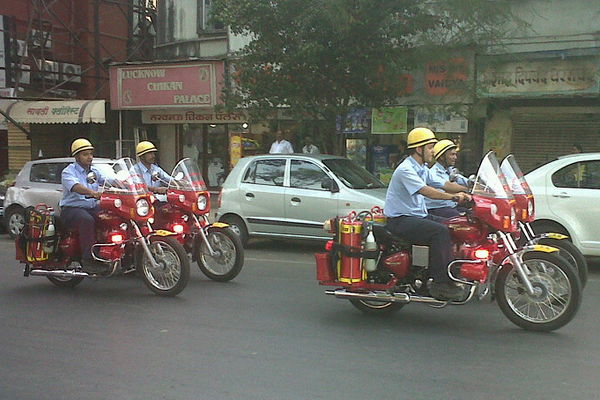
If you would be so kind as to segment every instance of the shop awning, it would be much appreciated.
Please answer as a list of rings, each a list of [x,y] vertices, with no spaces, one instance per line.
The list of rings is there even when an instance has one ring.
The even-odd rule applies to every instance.
[[[58,101],[29,101],[7,100],[0,100],[0,109],[16,122],[21,123],[47,124],[52,123],[106,123],[105,110],[105,100],[80,100]],[[4,115],[0,115],[0,119],[4,119]]]

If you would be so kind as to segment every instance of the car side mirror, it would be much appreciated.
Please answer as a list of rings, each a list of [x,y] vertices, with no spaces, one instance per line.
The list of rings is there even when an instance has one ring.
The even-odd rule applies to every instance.
[[[333,193],[335,193],[339,192],[339,187],[335,181],[331,178],[327,177],[322,179],[321,186],[324,189],[326,189]]]

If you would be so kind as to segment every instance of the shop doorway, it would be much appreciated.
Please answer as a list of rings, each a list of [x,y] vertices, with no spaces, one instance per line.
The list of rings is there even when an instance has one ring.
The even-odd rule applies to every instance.
[[[228,128],[226,124],[185,124],[180,127],[179,133],[180,153],[182,158],[189,158],[197,164],[202,173],[206,183],[209,188],[221,187],[229,170],[229,139]]]

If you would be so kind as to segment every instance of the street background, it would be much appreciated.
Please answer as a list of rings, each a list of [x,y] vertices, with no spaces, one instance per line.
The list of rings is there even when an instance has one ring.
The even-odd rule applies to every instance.
[[[346,302],[325,295],[315,279],[313,255],[322,245],[308,242],[258,240],[250,242],[243,271],[233,282],[223,283],[208,281],[193,263],[190,284],[176,299],[154,296],[135,275],[103,280],[86,280],[73,290],[57,288],[43,277],[23,277],[7,235],[0,235],[0,399],[459,399],[600,399],[600,343],[597,338],[600,326],[597,310],[600,303],[600,265],[593,265],[581,309],[571,323],[554,333],[532,333],[517,328],[502,315],[496,304],[473,304],[439,310],[417,304],[405,306],[399,313],[385,319],[364,315]]]

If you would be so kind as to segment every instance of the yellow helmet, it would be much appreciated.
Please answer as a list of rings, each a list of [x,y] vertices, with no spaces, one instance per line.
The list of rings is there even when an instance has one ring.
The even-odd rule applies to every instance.
[[[437,141],[434,133],[430,129],[422,127],[417,127],[410,131],[407,137],[407,149],[415,148],[431,143],[436,143]]]
[[[145,154],[152,152],[156,152],[158,151],[154,144],[149,141],[141,141],[136,147],[136,156],[139,157]]]
[[[458,151],[458,145],[453,142],[452,141],[447,139],[443,139],[436,143],[433,148],[434,152],[434,159],[437,161],[439,157],[440,157],[447,151],[451,149],[456,148]]]
[[[71,150],[72,156],[74,156],[78,153],[85,150],[93,150],[94,148],[89,140],[88,140],[84,138],[80,138],[75,140],[74,140],[71,145]]]

